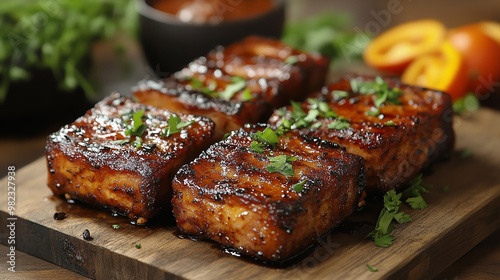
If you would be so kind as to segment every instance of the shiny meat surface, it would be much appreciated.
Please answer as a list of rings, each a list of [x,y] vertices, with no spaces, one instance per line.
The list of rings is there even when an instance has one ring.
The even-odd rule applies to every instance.
[[[255,123],[267,120],[273,109],[288,104],[290,100],[303,100],[308,93],[320,89],[325,80],[328,68],[328,60],[324,57],[307,54],[290,48],[278,41],[255,37],[251,37],[225,48],[219,47],[212,51],[207,56],[196,59],[185,68],[162,81],[142,81],[134,90],[133,95],[139,102],[174,111],[189,114],[197,114],[209,117],[216,123],[216,138],[221,139],[224,134],[241,127],[247,123]]]
[[[46,153],[48,171],[48,185],[55,195],[63,196],[110,209],[127,216],[134,222],[140,224],[144,223],[162,209],[170,209],[171,180],[181,165],[194,158],[213,141],[214,123],[206,118],[187,115],[178,115],[182,124],[190,124],[176,132],[168,136],[164,134],[167,128],[174,126],[169,124],[172,114],[167,111],[139,104],[117,94],[113,95],[96,104],[96,106],[74,122],[65,126],[47,138]]]
[[[252,152],[252,133],[263,130],[263,126],[252,127],[232,132],[228,138],[213,145],[192,162],[182,167],[173,180],[173,212],[178,226],[184,233],[199,238],[213,240],[242,254],[266,261],[278,263],[291,258],[312,245],[353,212],[356,207],[365,182],[364,162],[361,157],[350,154],[335,144],[299,134],[296,130],[280,136],[276,147],[266,147],[262,153]],[[269,170],[272,159],[280,156],[297,157],[290,162],[292,173],[287,175]]]
[[[374,83],[374,77],[346,76],[324,88],[320,92],[314,93],[310,97],[318,101],[326,102],[330,109],[349,123],[349,127],[340,129],[332,128],[335,118],[317,117],[321,126],[317,128],[301,128],[300,130],[308,135],[338,143],[346,148],[348,152],[361,156],[366,160],[367,180],[367,191],[385,191],[400,187],[420,173],[425,166],[451,152],[454,145],[454,133],[452,127],[452,111],[450,97],[441,92],[405,85],[394,79],[386,79],[385,83],[391,88],[397,88],[401,90],[396,103],[387,100],[380,105],[378,113],[373,109],[377,107],[375,103],[383,101],[383,95],[367,94],[353,92],[352,84]],[[277,111],[268,122],[275,125],[282,123],[284,118],[290,118],[293,107],[289,106],[286,113]],[[311,106],[309,102],[305,102],[301,104],[303,111],[308,112]]]

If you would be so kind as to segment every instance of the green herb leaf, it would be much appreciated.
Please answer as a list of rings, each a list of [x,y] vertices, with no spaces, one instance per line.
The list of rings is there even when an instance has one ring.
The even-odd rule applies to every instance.
[[[168,137],[174,134],[178,133],[184,128],[194,123],[194,121],[181,121],[180,117],[176,114],[172,114],[169,118],[168,122],[168,126],[164,128],[163,135],[163,136]]]
[[[147,128],[147,126],[143,123],[142,119],[144,115],[144,111],[142,110],[137,110],[139,111],[134,112],[132,116],[132,125],[127,128],[129,129],[125,130],[125,135],[140,136],[144,133]]]
[[[284,155],[278,155],[280,156],[273,157],[269,159],[271,162],[270,164],[266,166],[266,170],[272,173],[276,172],[282,174],[286,176],[293,176],[294,174],[293,170],[292,165],[291,163],[297,159],[297,157]]]
[[[238,92],[246,88],[246,81],[244,78],[237,76],[234,77],[232,77],[232,83],[227,85],[224,91],[219,93],[219,97],[225,100],[231,100],[234,95]]]
[[[385,126],[389,126],[390,127],[395,126],[395,124],[393,120],[390,120],[384,123]]]
[[[454,112],[460,115],[464,115],[475,112],[476,111],[480,108],[480,104],[479,101],[474,93],[468,93],[463,97],[453,102],[453,106],[452,107]]]
[[[303,191],[306,181],[302,181],[300,182],[293,185],[292,184],[292,188],[294,191],[299,193]]]
[[[350,127],[350,123],[345,118],[341,117],[338,118],[334,120],[329,124],[328,123],[328,128],[331,129],[340,130],[345,129]]]
[[[393,219],[394,220],[399,223],[405,223],[411,221],[411,217],[407,214],[398,210],[402,202],[401,201],[402,193],[397,193],[393,190],[389,190],[384,196],[384,208],[382,209],[376,224],[374,231],[370,232],[367,237],[371,237],[374,241],[375,245],[381,247],[388,247],[392,245],[394,238],[391,234],[395,227],[392,223]]]
[[[269,145],[273,146],[277,144],[279,139],[277,133],[272,129],[273,128],[267,127],[262,131],[258,131],[254,133],[251,134],[251,136],[254,140],[262,142]]]
[[[249,101],[253,99],[252,93],[249,88],[246,88],[243,92],[241,97],[241,101],[245,101],[243,102]]]
[[[135,246],[136,249],[141,249],[142,247],[143,246],[139,243],[136,243]]]
[[[121,226],[117,224],[113,224],[112,227],[114,229],[119,229],[120,227]]]
[[[252,141],[251,145],[249,149],[250,149],[250,151],[258,153],[263,153],[266,146],[266,144],[262,143],[259,142],[254,140],[255,141]]]
[[[428,187],[423,184],[422,178],[422,174],[421,174],[415,178],[410,182],[410,186],[409,188],[405,190],[405,194],[410,197],[405,201],[409,204],[412,209],[423,209],[427,208],[427,204],[422,196],[422,193],[428,193]]]
[[[373,95],[375,108],[378,109],[384,104],[388,103],[395,104],[400,104],[399,98],[402,94],[402,91],[398,88],[390,88],[389,86],[381,77],[377,76],[373,81],[360,81],[353,79],[350,81],[351,89],[354,93],[365,95]],[[381,113],[379,112],[376,115],[372,107],[367,114],[372,116],[377,115]]]
[[[368,264],[366,264],[367,268],[372,272],[376,272],[379,270],[377,268]]]
[[[347,91],[339,90],[333,90],[332,93],[331,93],[335,101],[342,100],[340,99],[346,98],[350,95],[349,94]]]
[[[410,206],[413,209],[423,209],[427,208],[427,205],[425,201],[421,195],[417,196],[408,198],[406,201]]]
[[[292,65],[293,65],[299,62],[299,60],[298,56],[290,56],[286,58],[284,62],[287,64]]]

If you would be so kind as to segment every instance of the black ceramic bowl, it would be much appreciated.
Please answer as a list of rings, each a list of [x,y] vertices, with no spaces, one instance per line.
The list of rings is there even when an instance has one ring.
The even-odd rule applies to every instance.
[[[188,23],[180,21],[177,17],[155,9],[150,4],[153,0],[139,0],[138,6],[139,16],[139,35],[142,48],[149,65],[158,76],[163,77],[173,72],[181,69],[194,59],[205,54],[218,45],[227,45],[250,35],[258,35],[271,38],[279,38],[282,34],[285,17],[285,0],[274,0],[273,8],[256,16],[230,21],[225,21],[215,24]]]

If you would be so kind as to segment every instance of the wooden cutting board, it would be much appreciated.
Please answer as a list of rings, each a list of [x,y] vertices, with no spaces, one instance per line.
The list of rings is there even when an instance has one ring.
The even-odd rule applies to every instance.
[[[20,170],[16,170],[15,178],[16,188],[16,249],[46,260],[92,278],[103,279],[149,279],[172,278],[205,279],[359,279],[395,278],[427,279],[436,275],[490,234],[500,227],[500,113],[487,109],[482,109],[467,119],[455,118],[457,137],[456,153],[451,160],[434,165],[432,174],[424,176],[424,182],[434,185],[429,194],[425,195],[429,208],[422,210],[403,209],[413,217],[412,223],[401,225],[393,232],[396,238],[392,248],[378,248],[365,237],[375,222],[381,205],[373,205],[362,212],[354,214],[345,225],[323,238],[316,247],[304,253],[300,258],[284,267],[275,267],[264,265],[230,255],[212,243],[179,238],[171,217],[167,215],[148,228],[137,227],[129,224],[127,219],[113,216],[106,211],[68,203],[52,196],[46,185],[45,159],[41,158]],[[6,222],[9,217],[7,206],[7,178],[3,178],[0,185],[3,189],[0,193],[0,220]],[[67,213],[67,219],[54,221],[53,214],[61,211]],[[472,156],[466,159],[459,157],[459,151],[465,148],[472,152]],[[1,226],[1,242],[6,245],[8,233],[5,226]],[[88,242],[81,237],[85,229],[89,230],[93,240]],[[378,272],[372,272],[367,268],[367,264],[377,268]],[[120,225],[116,230],[112,225]]]

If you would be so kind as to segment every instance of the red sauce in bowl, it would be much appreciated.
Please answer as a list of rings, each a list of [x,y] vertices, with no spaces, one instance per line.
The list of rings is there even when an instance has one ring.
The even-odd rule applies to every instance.
[[[151,6],[156,9],[176,16],[183,22],[206,23],[218,23],[224,21],[230,21],[248,18],[264,13],[271,9],[274,5],[275,1],[271,0],[157,0],[152,2]]]

